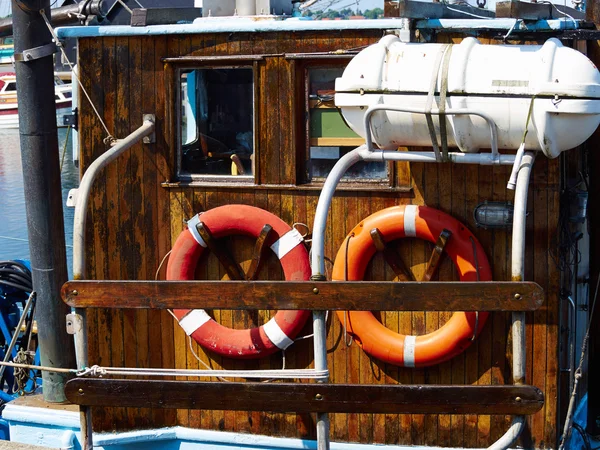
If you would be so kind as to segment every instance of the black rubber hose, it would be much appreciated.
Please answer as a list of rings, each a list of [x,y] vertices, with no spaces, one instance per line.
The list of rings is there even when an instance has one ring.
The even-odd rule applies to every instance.
[[[31,272],[29,268],[23,264],[16,261],[0,261],[0,267],[7,265],[10,266],[15,266],[20,268],[26,273],[30,276],[31,276]]]
[[[0,284],[1,284],[15,288],[21,290],[25,292],[31,292],[32,290],[32,288],[16,283],[11,282],[0,279]]]
[[[22,272],[12,269],[8,269],[0,268],[0,279],[13,279],[13,281],[18,281],[27,285],[31,285],[32,281],[30,277],[28,277]],[[8,276],[3,276],[2,274],[6,274]]]

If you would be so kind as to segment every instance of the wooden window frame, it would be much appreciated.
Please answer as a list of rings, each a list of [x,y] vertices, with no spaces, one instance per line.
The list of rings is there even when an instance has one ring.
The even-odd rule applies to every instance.
[[[258,62],[263,59],[263,55],[240,55],[238,56],[211,56],[168,58],[162,58],[167,72],[166,80],[170,91],[167,96],[169,103],[170,117],[167,118],[170,129],[172,148],[171,157],[174,162],[172,177],[178,185],[182,184],[192,186],[224,186],[228,185],[243,186],[255,186],[258,182],[259,166],[259,153],[257,132],[259,131],[257,110],[258,98]],[[187,173],[182,171],[181,100],[181,92],[180,83],[182,71],[192,69],[251,69],[253,80],[253,103],[252,107],[253,113],[253,175],[219,175]]]
[[[302,75],[302,111],[305,118],[301,132],[304,137],[303,156],[297,160],[303,165],[298,171],[299,184],[301,183],[306,186],[322,186],[325,181],[326,177],[310,177],[309,173],[311,140],[314,140],[310,136],[310,112],[311,108],[310,91],[310,80],[309,71],[313,69],[344,67],[349,61],[348,56],[335,58],[333,54],[328,58],[324,57],[314,58],[303,58],[301,64],[299,64]],[[357,188],[382,189],[386,190],[398,188],[396,185],[396,165],[392,162],[388,162],[387,167],[387,178],[377,179],[360,179],[354,180],[342,179],[340,182],[340,189]],[[364,141],[360,143],[353,141],[344,146],[361,146]],[[406,190],[407,186],[399,186],[400,190]],[[342,146],[338,144],[334,145],[331,146]]]

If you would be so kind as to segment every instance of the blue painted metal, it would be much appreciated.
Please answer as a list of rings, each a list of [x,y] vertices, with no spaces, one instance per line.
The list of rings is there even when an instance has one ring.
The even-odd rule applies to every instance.
[[[527,21],[520,19],[500,18],[502,19],[432,19],[420,20],[416,22],[416,28],[440,31],[473,31],[490,30],[507,31],[512,29],[516,32],[532,32],[570,30],[579,29],[582,21],[574,20],[568,18],[562,19],[549,20]]]
[[[154,35],[250,32],[302,31],[378,29],[382,30],[393,29],[407,29],[407,23],[405,19],[395,18],[372,20],[348,21],[326,21],[304,20],[306,18],[291,18],[283,20],[257,20],[250,18],[215,17],[196,19],[193,24],[170,25],[160,25],[143,27],[113,26],[65,27],[57,28],[57,33],[60,38],[71,38],[109,36],[137,36]],[[526,31],[530,32],[571,30],[580,28],[581,21],[568,18],[549,20],[527,21],[519,19],[434,19],[420,20],[416,22],[416,29],[463,31],[491,30],[508,31],[514,27],[514,31]]]
[[[119,433],[99,434],[94,435],[95,450],[198,450],[232,450],[236,449],[259,450],[316,450],[317,445],[316,441],[301,439],[280,438],[267,436],[174,427],[150,430],[139,430]],[[3,415],[10,427],[11,441],[15,442],[52,447],[81,449],[79,438],[79,413],[72,411],[50,410],[43,408],[17,405],[13,403],[6,406]],[[332,441],[330,450],[375,450],[384,448],[380,445],[370,444],[337,443]],[[432,447],[386,445],[384,450],[436,450]]]
[[[0,440],[10,440],[9,425],[8,421],[4,420],[5,419],[0,418]]]
[[[573,417],[573,422],[581,426],[581,428],[585,430],[587,426],[588,397],[587,392],[580,402],[577,408]],[[565,446],[565,450],[579,450],[585,448],[583,438],[579,432],[573,427],[571,430],[571,434],[570,438],[566,441]]]
[[[5,353],[12,338],[13,333],[20,332],[16,329],[25,304],[29,298],[29,293],[13,287],[0,284],[0,330],[1,336],[0,343],[0,360],[4,359]],[[4,370],[5,385],[0,386],[0,401],[7,402],[13,400],[16,396],[13,391],[14,379],[14,369],[9,367]],[[17,260],[13,262],[19,263],[31,270],[30,261],[26,260]],[[11,359],[14,359],[19,349],[19,340],[11,353]],[[33,380],[25,386],[28,392],[33,390],[34,386]],[[39,364],[39,349],[35,356],[35,364]],[[37,384],[41,386],[41,379],[37,379]]]
[[[248,32],[304,31],[335,30],[350,30],[371,29],[375,30],[402,29],[407,26],[407,20],[398,18],[394,19],[362,20],[353,21],[349,20],[329,21],[303,20],[305,18],[291,18],[283,20],[255,20],[251,18],[238,17],[197,18],[193,24],[167,25],[159,25],[143,27],[115,26],[59,27],[56,31],[59,38],[71,38],[109,36],[139,36],[154,35],[189,34]]]

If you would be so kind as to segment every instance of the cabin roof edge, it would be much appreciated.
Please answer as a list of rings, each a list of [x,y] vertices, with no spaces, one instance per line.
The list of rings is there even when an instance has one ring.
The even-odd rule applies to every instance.
[[[225,33],[242,32],[246,33],[299,31],[369,30],[408,29],[408,20],[400,18],[353,20],[343,21],[328,21],[302,20],[294,18],[282,20],[258,20],[243,18],[224,20],[220,18],[201,18],[190,24],[157,25],[142,27],[120,26],[94,26],[60,27],[56,30],[58,37],[62,39],[67,38],[95,37],[108,36],[137,36],[187,34]]]

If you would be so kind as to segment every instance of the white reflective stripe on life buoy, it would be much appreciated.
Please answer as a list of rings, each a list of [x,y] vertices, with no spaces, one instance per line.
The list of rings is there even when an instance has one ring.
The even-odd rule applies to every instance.
[[[288,337],[277,323],[273,317],[262,327],[266,335],[273,344],[280,349],[284,350],[290,346],[295,342]]]
[[[404,212],[404,228],[405,236],[410,237],[416,237],[416,218],[418,210],[418,206],[414,205],[406,205]]]
[[[416,336],[406,335],[404,341],[404,367],[415,367],[415,354],[416,340]]]
[[[187,225],[188,229],[194,238],[198,243],[201,247],[207,248],[207,245],[200,235],[196,227],[199,222],[200,224],[200,214],[197,214],[191,219],[187,222]]]
[[[191,311],[178,321],[180,325],[188,336],[190,336],[197,330],[212,319],[205,311],[200,309],[196,309]]]
[[[281,238],[274,243],[270,247],[280,260],[288,253],[292,250],[298,245],[302,243],[304,239],[303,238],[299,231],[293,228],[282,236]]]

